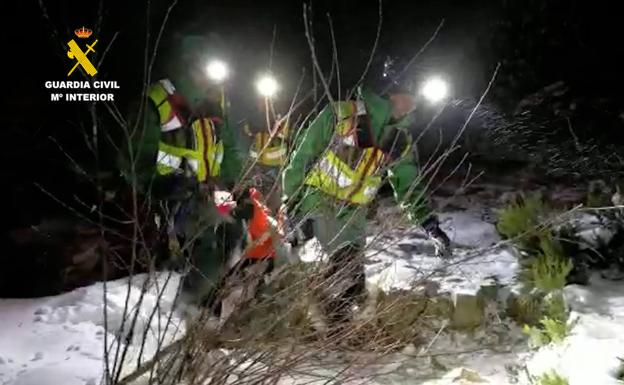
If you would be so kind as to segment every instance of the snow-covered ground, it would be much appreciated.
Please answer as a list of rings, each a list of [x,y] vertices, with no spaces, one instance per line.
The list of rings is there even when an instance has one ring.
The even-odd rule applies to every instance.
[[[589,286],[572,285],[565,288],[565,297],[572,310],[570,319],[575,325],[570,334],[562,344],[549,346],[542,348],[528,359],[527,367],[531,373],[538,374],[553,369],[569,380],[569,385],[598,385],[623,384],[615,379],[615,375],[622,362],[618,358],[624,358],[624,282],[606,281],[595,274],[591,279]]]
[[[110,358],[113,362],[116,350],[116,334],[128,339],[127,333],[120,333],[126,300],[128,296],[127,314],[131,317],[138,311],[135,333],[129,338],[129,347],[125,362],[136,365],[141,347],[142,333],[146,331],[148,337],[142,353],[143,360],[153,355],[161,339],[166,344],[184,333],[181,319],[174,313],[168,325],[169,317],[180,277],[172,274],[162,274],[148,282],[148,289],[143,296],[141,305],[137,306],[147,275],[135,276],[130,285],[128,278],[107,283],[107,328],[105,328],[103,291],[103,284],[99,283],[57,296],[34,299],[0,299],[0,385],[95,385],[100,383],[104,368],[103,359],[105,338],[111,348]],[[128,321],[123,329],[129,330]]]
[[[438,292],[455,293],[476,293],[480,287],[494,284],[503,285],[512,285],[518,272],[518,261],[509,247],[497,245],[500,239],[493,224],[484,221],[479,211],[459,211],[440,215],[441,226],[451,239],[454,249],[452,258],[442,259],[434,256],[434,246],[423,233],[415,229],[397,230],[392,232],[372,235],[367,238],[368,250],[367,281],[385,291],[396,289],[408,289],[434,282]],[[299,257],[303,262],[311,262],[325,258],[317,241],[313,239],[302,248]]]
[[[517,259],[509,248],[502,246],[495,246],[500,239],[493,225],[482,220],[479,212],[468,211],[440,214],[441,226],[451,239],[454,249],[452,258],[444,259],[435,257],[433,245],[425,238],[424,234],[417,231],[406,232],[399,237],[392,236],[376,241],[369,239],[372,244],[369,256],[371,262],[368,268],[368,281],[386,291],[393,289],[407,289],[414,286],[433,282],[437,287],[438,292],[472,294],[476,294],[481,287],[495,284],[502,285],[512,285],[518,272]]]
[[[149,280],[149,288],[140,306],[136,306],[147,276],[136,276],[128,286],[128,278],[107,283],[108,332],[104,329],[103,284],[97,284],[54,297],[24,300],[0,299],[0,384],[43,385],[98,385],[104,370],[103,351],[105,336],[111,346],[119,335],[130,344],[125,362],[136,365],[144,331],[149,337],[142,354],[143,361],[154,353],[160,339],[166,344],[184,333],[181,317],[172,310],[179,279],[178,275],[162,274]],[[469,335],[445,330],[434,336],[424,352],[409,348],[377,363],[373,369],[388,373],[372,382],[379,384],[413,384],[434,385],[486,383],[503,385],[509,383],[506,366],[525,363],[530,372],[535,375],[553,369],[568,377],[571,385],[617,384],[612,374],[624,352],[624,285],[594,278],[588,287],[569,286],[565,292],[572,309],[572,318],[578,319],[570,337],[561,345],[544,347],[535,353],[529,352],[519,327],[495,321]],[[482,285],[512,285],[519,267],[513,253],[502,245],[491,247],[500,241],[493,226],[481,218],[478,212],[462,211],[441,215],[443,226],[455,244],[455,256],[445,261],[432,256],[432,245],[417,231],[408,231],[398,238],[393,233],[374,243],[369,252],[368,282],[384,290],[415,287],[415,283],[434,282],[437,292],[475,293]],[[121,325],[129,287],[128,309],[138,309],[137,328],[133,335],[115,332]],[[303,250],[303,260],[314,260],[315,242],[310,242]],[[496,345],[496,350],[483,348]],[[163,333],[171,314],[171,322]]]

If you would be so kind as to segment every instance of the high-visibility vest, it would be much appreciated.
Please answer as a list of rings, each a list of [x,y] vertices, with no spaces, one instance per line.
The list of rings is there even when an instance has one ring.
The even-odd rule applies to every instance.
[[[159,174],[164,175],[170,174],[179,170],[185,161],[199,181],[204,182],[210,177],[217,177],[220,173],[220,168],[223,157],[223,143],[218,136],[215,124],[216,118],[201,117],[191,123],[192,135],[192,144],[188,147],[178,146],[169,144],[160,140],[157,158],[157,170]],[[149,96],[158,109],[162,132],[168,132],[178,129],[186,129],[185,122],[185,114],[180,110],[185,107],[177,101],[182,99],[169,80],[162,80],[150,87]]]
[[[166,132],[181,128],[186,123],[190,113],[190,108],[183,95],[177,91],[172,83],[169,79],[162,79],[152,85],[148,91],[148,95],[158,110],[160,124],[162,132]]]
[[[382,183],[381,175],[377,175],[384,158],[384,154],[381,150],[373,148],[363,149],[360,159],[355,168],[351,168],[347,163],[342,160],[331,150],[327,150],[323,157],[308,174],[305,179],[305,184],[315,187],[327,194],[342,200],[357,204],[366,204],[371,202],[375,197]]]
[[[281,166],[285,163],[288,151],[288,147],[285,139],[278,135],[271,140],[271,135],[267,132],[259,132],[254,135],[254,140],[249,151],[249,156],[260,164],[272,167],[277,167]]]
[[[331,148],[326,150],[323,156],[306,176],[304,183],[317,188],[321,191],[340,200],[356,204],[368,204],[374,199],[382,183],[381,168],[387,160],[387,156],[381,149],[374,147],[359,148],[356,129],[358,116],[367,115],[363,102],[338,102],[333,105],[337,119],[335,130],[339,146],[345,146],[359,149],[359,157],[353,167],[340,158]]]

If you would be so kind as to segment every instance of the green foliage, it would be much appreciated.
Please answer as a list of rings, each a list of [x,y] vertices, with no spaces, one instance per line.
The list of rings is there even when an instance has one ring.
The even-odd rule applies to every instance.
[[[532,348],[538,348],[547,345],[549,342],[546,335],[544,334],[543,330],[536,326],[530,326],[526,323],[523,328],[523,333],[527,335],[529,339],[529,346]]]
[[[563,296],[559,293],[552,293],[543,303],[542,315],[537,326],[524,325],[523,332],[529,336],[529,345],[534,348],[540,347],[550,343],[561,343],[570,332],[573,325],[568,323],[568,314]]]
[[[527,324],[531,326],[537,325],[542,313],[543,300],[542,296],[539,296],[529,293],[514,298],[508,307],[508,314],[512,319],[521,324]]]
[[[568,318],[568,314],[565,302],[563,295],[559,292],[555,293],[552,293],[544,302],[545,309],[544,307],[543,313],[547,316],[553,319],[561,321],[566,321]]]
[[[537,378],[537,385],[567,385],[569,384],[568,380],[557,373],[553,370],[549,371],[551,372],[544,373]]]
[[[512,203],[499,212],[499,219],[496,226],[499,233],[509,239],[516,239],[517,244],[525,246],[529,244],[532,237],[536,235],[539,218],[545,211],[545,207],[538,193],[526,198],[520,203]]]
[[[543,327],[543,332],[550,342],[556,343],[561,343],[564,339],[570,332],[570,327],[566,321],[554,319],[548,317],[544,317],[540,322]]]
[[[530,326],[525,324],[522,331],[529,336],[529,345],[533,348],[537,348],[552,343],[557,344],[563,342],[566,336],[570,334],[572,327],[566,320],[561,320],[552,318],[545,316],[540,319],[540,326]]]
[[[553,230],[547,226],[540,226],[540,222],[547,210],[540,196],[536,194],[526,199],[521,203],[514,203],[503,209],[500,213],[497,229],[502,235],[512,240],[518,248],[528,254],[528,258],[524,258],[521,279],[525,284],[526,293],[516,301],[512,316],[518,321],[524,323],[523,332],[529,336],[529,346],[538,347],[551,343],[561,343],[570,332],[572,325],[568,323],[568,314],[564,298],[561,292],[566,283],[566,279],[573,268],[572,261],[568,258],[561,242],[553,237]]]
[[[540,251],[536,257],[531,261],[529,268],[530,282],[533,286],[546,293],[562,289],[566,282],[566,278],[572,269],[573,265],[570,259],[565,257],[561,244],[549,235],[541,235],[539,245]]]

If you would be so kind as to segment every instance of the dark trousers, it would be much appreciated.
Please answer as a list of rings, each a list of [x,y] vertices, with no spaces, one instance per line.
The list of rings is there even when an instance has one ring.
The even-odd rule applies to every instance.
[[[352,317],[352,309],[355,305],[363,303],[366,297],[365,267],[363,261],[363,251],[359,246],[348,245],[336,251],[330,255],[327,269],[323,275],[323,289],[324,293],[321,296],[321,308],[328,319],[331,327],[339,327],[350,321]]]
[[[244,258],[231,267],[219,282],[212,295],[203,302],[204,306],[210,309],[214,316],[221,317],[222,301],[225,295],[224,290],[229,282],[234,281],[238,281],[246,283],[250,280],[246,273],[253,266],[259,263],[267,262],[266,268],[261,272],[261,276],[255,278],[260,279],[260,283],[255,288],[253,297],[256,297],[262,288],[262,278],[273,271],[274,267],[274,258],[258,259]]]
[[[189,261],[190,268],[183,280],[183,291],[191,297],[196,304],[205,306],[213,302],[218,293],[222,289],[221,284],[227,271],[227,264],[235,250],[237,244],[240,240],[242,236],[242,228],[238,222],[231,224],[221,224],[216,228],[209,228],[194,243]]]

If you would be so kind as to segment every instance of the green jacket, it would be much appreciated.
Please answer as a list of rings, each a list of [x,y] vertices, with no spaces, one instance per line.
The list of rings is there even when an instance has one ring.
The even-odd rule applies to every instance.
[[[156,171],[156,155],[158,151],[159,142],[162,138],[157,109],[148,98],[144,114],[144,123],[132,139],[134,152],[137,157],[137,183],[142,191],[146,191],[150,186],[155,187],[165,178],[158,175]],[[237,183],[243,167],[243,160],[238,136],[230,126],[226,116],[219,128],[220,137],[223,142],[224,153],[220,169],[219,181],[222,187],[230,188]],[[191,79],[184,76],[179,77],[171,80],[178,91],[186,98],[194,112],[201,111],[223,117],[223,113],[215,103],[206,103],[208,94],[199,92],[198,88],[193,86]],[[179,135],[173,138],[167,137],[166,143],[177,146],[185,146],[185,135]],[[123,156],[125,161],[122,165],[122,171],[129,180],[127,156]]]
[[[295,198],[297,202],[297,211],[307,213],[322,205],[327,205],[328,199],[323,193],[312,187],[303,185],[308,172],[316,162],[330,143],[335,130],[335,119],[333,109],[328,105],[320,113],[307,129],[301,132],[287,166],[284,171],[283,182],[283,194],[290,199]],[[427,200],[423,189],[419,188],[421,175],[410,150],[403,157],[393,162],[387,169],[387,179],[394,191],[394,196],[397,202],[412,221],[418,223],[424,220],[430,213]],[[361,98],[365,106],[371,122],[372,133],[376,138],[377,142],[381,141],[385,132],[394,127],[407,130],[412,122],[412,117],[408,116],[397,122],[393,123],[391,114],[392,108],[390,101],[366,90],[361,93]]]

